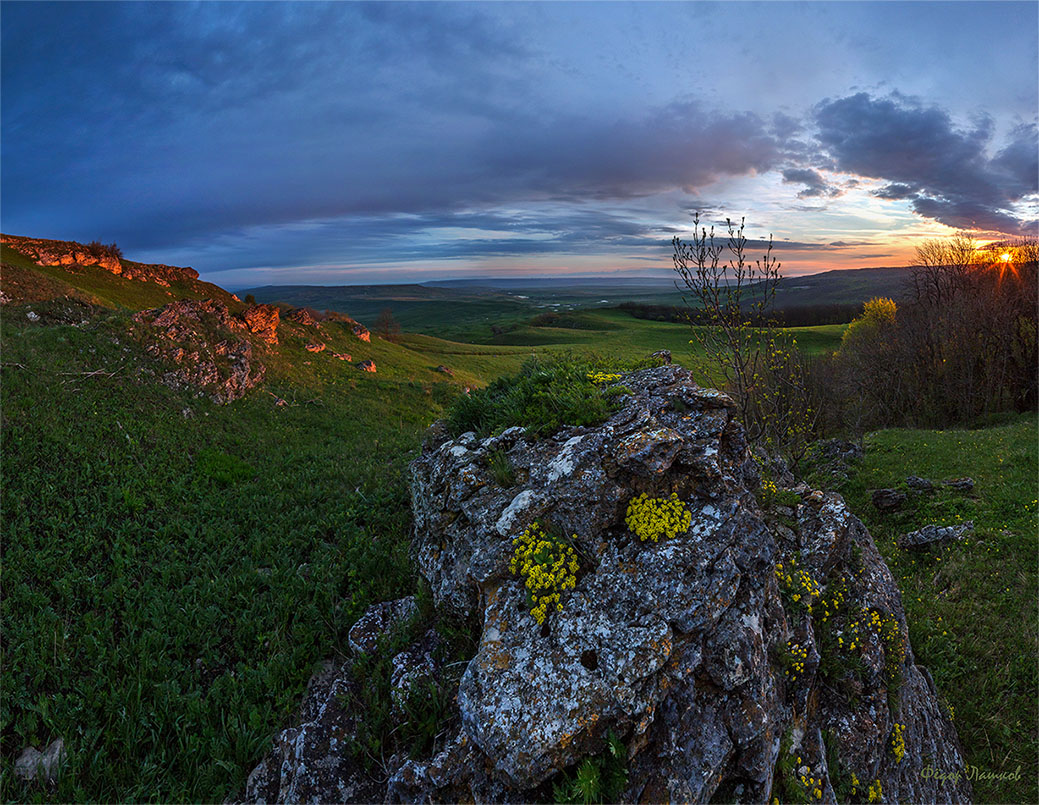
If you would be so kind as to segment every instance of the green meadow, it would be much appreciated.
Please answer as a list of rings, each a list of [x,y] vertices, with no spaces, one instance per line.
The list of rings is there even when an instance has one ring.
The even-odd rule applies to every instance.
[[[0,600],[4,670],[0,700],[0,799],[26,801],[118,800],[219,801],[237,794],[277,730],[290,725],[309,676],[325,658],[345,655],[346,630],[370,603],[416,591],[417,580],[408,560],[410,517],[406,470],[428,427],[466,387],[478,387],[517,370],[529,357],[569,353],[633,362],[663,348],[709,381],[711,371],[683,325],[639,320],[612,309],[578,311],[542,327],[531,315],[497,336],[482,322],[455,325],[456,340],[406,332],[397,344],[375,337],[367,344],[333,321],[314,329],[283,321],[278,349],[256,351],[268,370],[264,384],[227,407],[157,382],[142,346],[129,336],[128,311],[168,302],[166,290],[101,273],[15,265],[24,281],[73,290],[79,298],[106,307],[83,326],[28,321],[27,308],[44,313],[57,301],[7,307],[0,325],[3,350],[3,596]],[[884,431],[868,437],[869,452],[842,490],[878,540],[902,586],[916,654],[932,670],[942,696],[951,705],[971,763],[988,770],[1024,769],[1019,783],[975,784],[979,801],[1035,801],[1035,666],[1036,444],[1034,415],[973,432]],[[970,474],[978,484],[970,497],[941,491],[892,518],[879,517],[868,502],[870,489],[902,483],[908,473],[939,478]],[[893,545],[898,532],[930,522],[974,518],[977,536],[940,554],[919,558],[903,555]],[[42,747],[61,735],[70,760],[56,790],[24,785],[13,777],[13,760],[25,745]],[[838,348],[843,325],[792,329],[800,349],[816,355]],[[206,294],[202,283],[172,291],[173,295]],[[374,359],[378,374],[357,371],[356,362]],[[319,338],[327,351],[309,354],[303,345]],[[349,352],[354,363],[334,360],[330,352]]]

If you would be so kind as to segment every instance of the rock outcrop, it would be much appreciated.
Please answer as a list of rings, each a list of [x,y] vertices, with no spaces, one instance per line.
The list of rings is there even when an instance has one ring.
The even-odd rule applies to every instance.
[[[189,267],[170,266],[161,264],[148,264],[123,259],[108,247],[95,248],[72,241],[62,241],[5,235],[0,235],[0,242],[11,247],[39,265],[84,266],[96,265],[112,273],[128,279],[155,283],[167,287],[172,282],[198,279],[198,272]]]
[[[305,307],[303,308],[297,308],[292,310],[286,315],[286,319],[305,326],[314,326],[318,323],[313,310]]]
[[[246,308],[242,313],[242,317],[249,331],[269,345],[275,345],[279,344],[277,330],[280,319],[280,310],[273,304],[257,304]]]
[[[280,734],[275,749],[252,775],[246,795],[250,801],[331,800],[364,789],[367,798],[391,801],[543,801],[553,780],[604,750],[611,734],[626,746],[624,801],[864,801],[871,790],[885,802],[963,802],[971,797],[963,759],[956,732],[940,706],[930,675],[914,662],[898,588],[869,535],[838,495],[798,486],[798,505],[763,511],[752,492],[759,476],[728,396],[696,386],[689,372],[673,365],[632,373],[620,381],[635,394],[602,426],[564,429],[550,438],[532,439],[519,427],[482,440],[470,432],[451,441],[436,427],[412,469],[414,556],[438,611],[476,619],[482,633],[458,685],[455,711],[430,758],[389,757],[377,776],[344,757],[341,736],[352,726],[334,693],[311,695],[303,726]],[[541,624],[513,563],[516,538],[536,524],[574,552],[572,584],[558,586],[559,598]],[[429,655],[420,640],[393,659],[421,671]],[[344,667],[328,689],[358,684]],[[509,460],[508,488],[490,465]],[[386,604],[365,619],[365,644]]]
[[[179,300],[159,308],[137,312],[132,319],[139,327],[138,334],[145,342],[148,353],[172,366],[163,376],[163,381],[172,387],[189,386],[207,394],[217,403],[227,403],[238,399],[261,382],[265,374],[265,367],[253,358],[253,346],[248,339],[236,336],[248,328],[243,321],[230,314],[225,303],[213,300]]]
[[[357,364],[357,368],[362,371],[370,373],[376,373],[377,369],[376,365],[374,361],[370,359],[367,359]]]

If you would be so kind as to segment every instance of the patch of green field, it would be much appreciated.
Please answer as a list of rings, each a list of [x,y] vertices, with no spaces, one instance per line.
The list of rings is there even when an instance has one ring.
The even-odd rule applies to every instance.
[[[361,342],[340,325],[326,322],[322,330],[283,324],[279,350],[256,353],[269,369],[266,383],[236,404],[221,407],[187,392],[170,390],[139,369],[161,370],[128,335],[125,313],[81,326],[28,326],[23,315],[5,315],[3,322],[3,432],[4,594],[0,607],[4,669],[0,699],[0,798],[7,800],[220,800],[240,790],[247,772],[267,750],[273,729],[287,725],[315,663],[344,648],[345,631],[369,603],[414,591],[408,557],[410,508],[404,471],[425,430],[463,383],[488,381],[487,367],[523,361],[502,348],[471,347],[424,339],[442,351],[423,351],[421,343]],[[71,762],[55,792],[20,785],[12,776],[14,758],[27,745],[43,746],[59,736],[65,739]],[[302,345],[317,339],[329,344],[325,353],[308,353]],[[375,359],[378,374],[360,373],[354,362]],[[330,351],[351,351],[354,364],[333,359]],[[441,362],[452,366],[454,378],[434,371]],[[292,404],[277,408],[271,391]]]
[[[982,430],[885,430],[866,438],[867,454],[841,492],[870,530],[901,588],[916,659],[931,671],[941,696],[954,708],[956,725],[970,764],[984,773],[1005,774],[1021,769],[1020,780],[975,780],[974,789],[977,802],[1038,802],[1039,747],[1035,727],[1039,717],[1037,665],[1037,556],[1039,552],[1037,533],[1037,421],[1033,413],[1016,418],[1014,423]],[[973,520],[976,533],[964,542],[922,555],[903,551],[895,545],[898,536],[931,523],[950,524]],[[940,486],[934,493],[914,492],[904,484],[908,474],[936,481],[969,475],[977,483],[972,494],[964,495]],[[870,504],[871,489],[897,487],[909,494],[909,503],[898,513],[882,515]]]

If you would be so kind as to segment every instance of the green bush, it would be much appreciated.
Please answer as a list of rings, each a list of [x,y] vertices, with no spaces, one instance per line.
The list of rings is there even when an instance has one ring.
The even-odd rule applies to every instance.
[[[517,376],[499,378],[485,388],[457,398],[447,416],[448,429],[455,436],[473,430],[481,437],[518,425],[535,435],[549,434],[567,425],[578,426],[599,424],[620,407],[620,395],[605,390],[588,377],[607,370],[630,371],[644,364],[563,355],[549,360],[533,357],[524,364]]]

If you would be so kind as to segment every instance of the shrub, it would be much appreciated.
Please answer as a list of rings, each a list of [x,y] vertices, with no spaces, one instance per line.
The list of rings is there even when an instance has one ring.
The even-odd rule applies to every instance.
[[[776,288],[780,279],[780,262],[773,256],[771,235],[763,258],[751,261],[746,254],[745,220],[737,224],[726,218],[727,237],[723,243],[716,239],[714,228],[700,227],[698,212],[694,217],[692,237],[687,241],[673,237],[673,261],[678,287],[692,295],[689,320],[707,326],[693,326],[693,338],[715,363],[727,390],[733,398],[749,439],[785,453],[795,465],[801,459],[814,431],[817,406],[812,404],[806,364],[797,351],[795,340],[779,329],[774,308]]]
[[[447,415],[448,430],[456,436],[467,431],[473,431],[482,436],[501,431],[511,426],[523,426],[533,435],[547,435],[567,425],[576,426],[600,424],[621,406],[618,393],[598,387],[588,375],[613,369],[621,371],[637,368],[638,364],[628,364],[564,355],[548,361],[533,357],[524,364],[517,376],[499,378],[485,388],[457,398]]]

